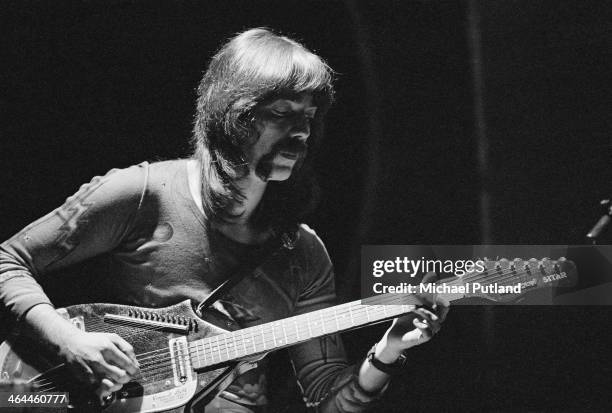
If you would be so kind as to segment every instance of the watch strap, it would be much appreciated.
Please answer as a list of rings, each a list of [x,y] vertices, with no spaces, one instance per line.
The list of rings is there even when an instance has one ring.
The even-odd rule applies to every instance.
[[[399,358],[395,362],[391,363],[385,363],[377,359],[375,356],[376,343],[367,355],[367,360],[377,369],[385,373],[390,375],[394,375],[402,371],[406,364],[407,358],[404,353],[400,354]]]

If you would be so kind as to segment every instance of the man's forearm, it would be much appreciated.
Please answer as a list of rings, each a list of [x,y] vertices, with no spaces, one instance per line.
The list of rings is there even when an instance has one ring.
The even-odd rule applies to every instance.
[[[358,381],[359,386],[364,390],[371,393],[376,393],[382,390],[388,382],[390,378],[390,375],[379,370],[375,367],[366,359],[362,364],[359,370]],[[376,346],[374,356],[380,361],[387,364],[390,364],[396,361],[400,355],[390,350],[379,342]]]
[[[57,313],[51,305],[45,304],[39,304],[31,308],[25,315],[21,322],[21,332],[35,339],[40,341],[45,345],[51,347],[51,349],[57,352],[61,348],[65,338],[79,331],[74,325]]]

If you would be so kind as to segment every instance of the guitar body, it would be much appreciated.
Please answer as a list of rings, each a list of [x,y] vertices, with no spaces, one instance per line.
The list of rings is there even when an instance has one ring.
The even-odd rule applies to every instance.
[[[46,354],[41,346],[24,336],[13,333],[0,347],[0,371],[4,382],[27,382],[36,391],[68,392],[71,406],[78,412],[97,411],[112,413],[143,412],[189,412],[196,400],[203,404],[217,393],[213,391],[223,383],[229,384],[237,367],[237,362],[208,370],[196,372],[192,369],[188,345],[191,341],[220,334],[232,329],[232,323],[220,314],[212,311],[206,313],[205,320],[197,316],[188,300],[173,306],[155,309],[109,304],[89,304],[77,305],[58,310],[64,317],[69,319],[79,328],[88,332],[105,332],[118,334],[133,346],[141,369],[141,377],[125,385],[101,406],[92,390],[74,381],[68,369],[55,354]]]

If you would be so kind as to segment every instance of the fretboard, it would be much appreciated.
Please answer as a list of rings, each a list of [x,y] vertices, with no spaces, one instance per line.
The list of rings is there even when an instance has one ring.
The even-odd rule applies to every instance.
[[[263,324],[196,340],[190,343],[190,350],[194,370],[204,368],[293,345],[319,337],[360,327],[389,319],[412,311],[419,302],[416,297],[406,294],[386,294],[377,296],[367,300],[368,304],[364,304],[365,300],[359,300],[268,323]]]

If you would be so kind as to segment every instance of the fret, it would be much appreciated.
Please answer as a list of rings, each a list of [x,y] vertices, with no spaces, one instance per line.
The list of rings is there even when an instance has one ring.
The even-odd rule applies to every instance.
[[[254,328],[250,328],[251,332],[251,336],[252,342],[253,350],[256,354],[257,350],[255,342],[255,339]]]
[[[276,334],[277,337],[279,337],[277,340],[277,345],[281,345],[286,344],[286,339],[283,343],[283,336],[281,329],[282,331],[282,324],[281,322],[277,322],[274,326],[275,329],[277,329]]]
[[[293,317],[295,327],[296,331],[296,341],[300,341],[299,330],[298,324],[297,321],[297,317]]]
[[[319,312],[320,316],[321,322],[323,333],[324,334],[326,334],[325,326],[325,322],[323,316],[323,311],[321,311]]]
[[[285,340],[285,344],[289,344],[289,342],[287,338],[287,335],[284,323],[283,322],[282,320],[280,323],[282,328]]]
[[[369,321],[376,321],[378,318],[377,313],[378,307],[375,305],[371,305],[373,306],[369,306],[370,313],[370,317]]]
[[[206,348],[204,346],[204,340],[200,340],[200,344],[202,347],[202,352],[204,355],[204,364],[206,364],[206,354],[207,356]]]
[[[198,346],[201,343],[197,342],[195,344],[196,354],[196,356],[199,364],[200,362],[201,364],[201,358]],[[206,360],[204,358],[204,364],[206,364]]]
[[[204,338],[203,340],[202,338],[203,346],[203,351],[204,351],[206,355],[210,356],[211,359],[210,364],[214,364],[214,354],[212,350],[212,345],[211,347],[210,339],[206,338]]]
[[[217,341],[217,338],[213,337],[211,337],[209,341],[210,345],[210,354],[213,359],[214,362],[215,358],[215,352],[218,352],[219,356],[219,361],[221,361],[221,353],[218,344],[216,349],[213,347],[215,342]]]
[[[233,335],[235,334],[231,334],[230,338],[234,353],[234,358],[236,358],[238,357],[239,345],[239,341],[236,341],[241,337],[237,337]]]
[[[246,335],[246,331],[243,330],[242,337],[242,341],[244,353],[244,356],[246,356],[248,352],[247,349],[246,342],[247,344],[248,340],[245,336]]]
[[[313,333],[313,337],[316,336],[320,335],[322,333],[319,331],[320,327],[320,322],[316,315],[320,313],[317,312],[313,312],[314,317],[311,317],[312,321]]]
[[[239,346],[236,340],[237,340],[237,336],[236,338],[233,334],[230,337],[230,345],[233,350],[234,354],[234,358],[237,358],[238,356],[238,350]]]
[[[334,307],[330,308],[325,311],[325,322],[327,325],[327,333],[333,333],[338,330],[337,329],[337,322],[335,317],[332,313],[334,312]]]
[[[367,305],[363,306],[365,307],[365,309],[367,321],[370,321],[370,317],[368,309],[369,306]]]
[[[224,333],[223,335],[225,346],[226,351],[228,359],[228,360],[232,358],[231,357],[229,353],[229,346],[227,342],[227,337]]]
[[[222,336],[218,336],[220,335],[216,336],[216,340],[217,350],[219,356],[219,360],[220,362],[223,361],[223,355],[222,357],[221,347],[222,349],[220,338],[221,340]]]
[[[388,305],[379,305],[379,315],[379,319],[382,319],[388,317],[387,306]],[[381,315],[380,313],[381,311],[382,313]]]
[[[354,321],[353,317],[352,308],[353,307],[351,303],[349,306],[349,313],[351,325],[351,327],[354,326]]]
[[[209,339],[204,338],[203,340],[202,338],[203,346],[203,350],[205,353],[205,357],[208,355],[211,359],[210,364],[214,364],[214,354],[212,350],[211,344]]]
[[[313,337],[312,330],[311,326],[309,313],[306,314],[306,318],[309,334],[309,338],[311,338]]]
[[[334,319],[336,323],[336,329],[337,331],[340,330],[338,318],[337,314],[336,307],[333,307]]]
[[[230,341],[229,344],[229,349],[231,353],[233,350],[233,357],[230,358],[235,358],[239,357],[237,352],[238,348],[239,333],[240,332],[236,331],[234,332],[230,332],[228,337]]]
[[[258,325],[260,326],[253,327],[253,335],[254,339],[255,351],[256,353],[262,351],[263,345],[263,337],[261,334],[262,325]],[[261,340],[261,345],[256,341]]]
[[[271,328],[273,341],[274,345],[275,348],[277,346],[277,342],[276,337],[274,330],[274,324],[272,324]]]
[[[264,333],[263,325],[260,325],[260,330],[262,339],[263,349],[264,350],[266,350],[266,345]]]
[[[278,346],[283,345],[283,341],[280,326],[281,326],[281,322],[273,322],[275,323],[271,324],[271,328],[273,335],[274,339],[275,347]]]

